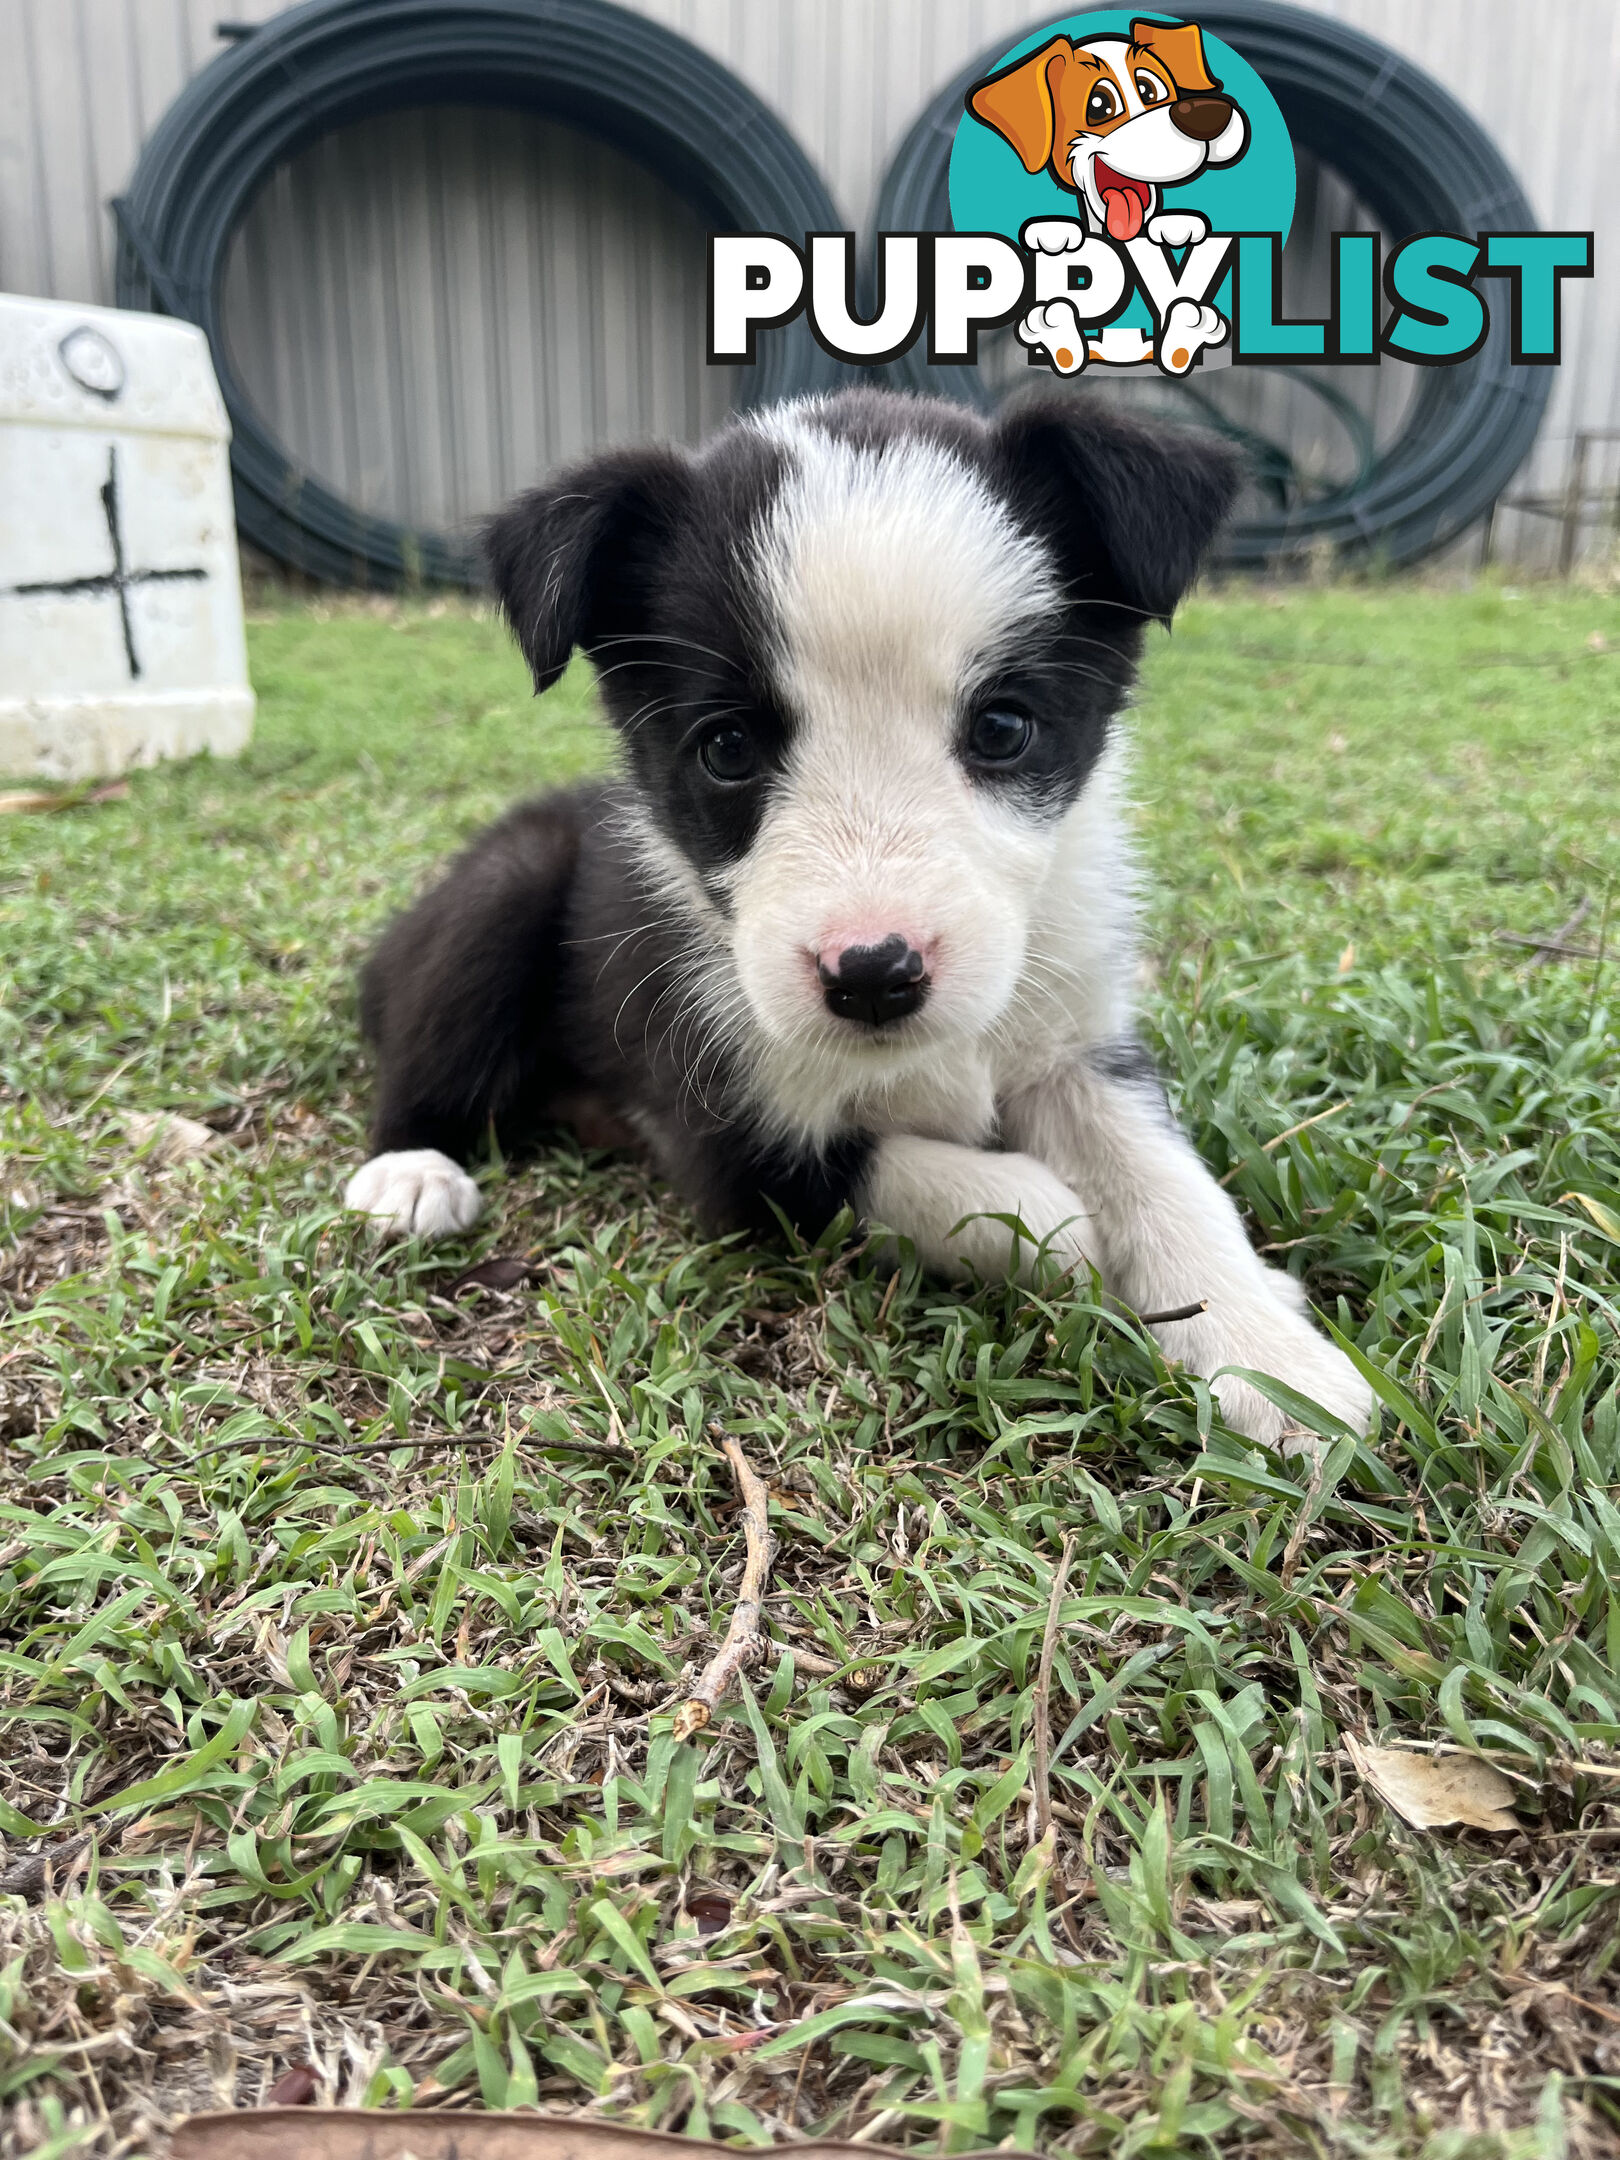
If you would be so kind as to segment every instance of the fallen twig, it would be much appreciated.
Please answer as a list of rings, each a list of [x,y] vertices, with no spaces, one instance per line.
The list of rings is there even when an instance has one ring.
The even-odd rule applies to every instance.
[[[0,1895],[21,1896],[30,1902],[37,1902],[49,1887],[59,1891],[78,1869],[92,1843],[93,1832],[82,1832],[47,1847],[35,1854],[18,1859],[0,1875]],[[99,1841],[100,1851],[105,1856],[117,1851],[124,1833],[122,1825],[110,1825],[102,1830]]]
[[[755,1665],[764,1653],[760,1630],[764,1592],[776,1543],[768,1523],[768,1489],[750,1467],[737,1440],[727,1437],[721,1447],[732,1470],[740,1494],[747,1557],[737,1603],[723,1644],[702,1674],[692,1693],[676,1710],[672,1736],[677,1742],[691,1739],[711,1722],[713,1712],[736,1674]]]
[[[18,1860],[0,1876],[0,1895],[17,1895],[34,1902],[43,1894],[48,1882],[60,1883],[66,1870],[70,1869],[90,1842],[88,1833],[61,1842],[38,1853]]]
[[[1620,2015],[1604,2006],[1577,1994],[1562,1983],[1540,1980],[1530,1975],[1499,1973],[1497,1978],[1510,1994],[1529,1993],[1552,1995],[1571,2002],[1590,2014],[1608,2023],[1620,2025]]]
[[[277,1446],[325,1457],[378,1462],[398,1450],[420,1451],[475,1446],[502,1448],[506,1442],[505,1434],[497,1433],[453,1433],[416,1437],[393,1436],[352,1443],[331,1442],[301,1435],[281,1437],[262,1443],[263,1452],[271,1452]],[[635,1452],[626,1446],[583,1440],[537,1437],[531,1433],[519,1442],[520,1452],[560,1452],[629,1465],[637,1460]],[[227,1451],[229,1444],[206,1444],[181,1456],[176,1468],[190,1470],[205,1460]],[[53,1466],[48,1466],[39,1481],[57,1473]]]
[[[1073,1532],[1066,1535],[1049,1599],[1033,1703],[1033,1770],[1037,1836],[1044,1839],[1052,1826],[1052,1806],[1049,1781],[1050,1738],[1049,1698],[1051,1673],[1058,1632],[1058,1616],[1073,1556],[1075,1537]]]
[[[1532,967],[1544,964],[1555,958],[1592,961],[1601,957],[1599,948],[1587,945],[1572,945],[1554,936],[1538,937],[1507,931],[1497,931],[1496,941],[1532,950],[1526,965]]]
[[[1567,940],[1584,922],[1591,912],[1592,901],[1589,895],[1583,899],[1573,914],[1546,939],[1524,941],[1538,947],[1527,966],[1533,967],[1545,964],[1554,957],[1566,957]],[[1571,950],[1567,956],[1597,957],[1596,953]],[[1518,943],[1519,938],[1510,936],[1508,941]]]
[[[117,780],[97,787],[80,786],[63,791],[25,790],[0,794],[0,814],[41,812],[52,813],[124,798],[129,794],[128,781]]]
[[[1143,1325],[1150,1326],[1191,1319],[1208,1310],[1208,1298],[1203,1298],[1184,1306],[1151,1313],[1145,1313],[1137,1316]]]

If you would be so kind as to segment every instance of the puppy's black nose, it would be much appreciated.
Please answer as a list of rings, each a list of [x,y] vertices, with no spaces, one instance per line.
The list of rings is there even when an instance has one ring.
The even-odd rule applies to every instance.
[[[1171,122],[1183,134],[1196,141],[1211,142],[1224,131],[1232,116],[1234,102],[1222,96],[1208,95],[1194,95],[1177,98],[1169,107]]]
[[[925,1000],[929,986],[923,954],[896,934],[875,945],[852,945],[818,958],[817,969],[828,1010],[840,1017],[876,1026],[892,1023],[918,1010]]]

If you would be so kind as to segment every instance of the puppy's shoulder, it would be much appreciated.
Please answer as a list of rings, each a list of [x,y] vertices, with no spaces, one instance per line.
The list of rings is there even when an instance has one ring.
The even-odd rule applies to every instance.
[[[471,839],[432,886],[391,922],[361,970],[360,997],[362,1028],[379,1045],[410,1030],[422,1012],[479,1000],[486,1006],[516,995],[518,983],[548,983],[556,973],[581,859],[608,813],[609,788],[599,783],[561,789],[519,804]]]
[[[526,879],[561,888],[573,879],[583,852],[592,846],[611,813],[616,791],[612,783],[596,781],[560,788],[519,802],[470,840],[450,866],[449,876],[480,873],[505,880]]]

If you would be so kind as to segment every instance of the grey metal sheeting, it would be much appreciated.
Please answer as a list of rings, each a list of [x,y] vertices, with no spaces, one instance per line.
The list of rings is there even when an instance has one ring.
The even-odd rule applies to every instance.
[[[474,582],[476,562],[464,540],[365,513],[295,467],[265,428],[237,373],[221,325],[229,241],[263,182],[301,145],[342,124],[406,106],[452,102],[534,110],[614,143],[667,180],[712,228],[802,232],[836,227],[838,218],[821,179],[780,120],[729,72],[677,35],[598,0],[310,0],[226,53],[187,87],[150,138],[126,197],[120,199],[119,303],[183,315],[208,331],[233,428],[238,517],[244,536],[282,561],[337,583]],[[745,383],[751,402],[838,383],[847,372],[822,352],[802,319],[761,342],[759,363]]]

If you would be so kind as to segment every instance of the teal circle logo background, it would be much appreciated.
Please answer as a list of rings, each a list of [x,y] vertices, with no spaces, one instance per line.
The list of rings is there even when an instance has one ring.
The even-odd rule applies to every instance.
[[[1293,145],[1274,98],[1254,68],[1218,36],[1202,31],[1209,70],[1247,116],[1251,136],[1242,157],[1229,166],[1207,168],[1187,184],[1164,190],[1164,210],[1196,210],[1207,218],[1213,233],[1277,232],[1285,242],[1291,229],[1296,189]],[[1060,186],[1049,167],[1034,175],[1026,173],[1016,150],[991,128],[964,109],[956,130],[947,176],[952,224],[957,232],[994,231],[1016,241],[1023,224],[1031,218],[1076,216],[1076,194]],[[1197,16],[1147,19],[1139,8],[1090,10],[1056,18],[1008,48],[983,74],[996,73],[1063,34],[1079,45],[1099,36],[1129,36],[1132,23],[1142,19],[1197,22]],[[1152,317],[1139,291],[1118,320],[1151,330]],[[1214,297],[1215,305],[1231,314],[1230,275]]]

